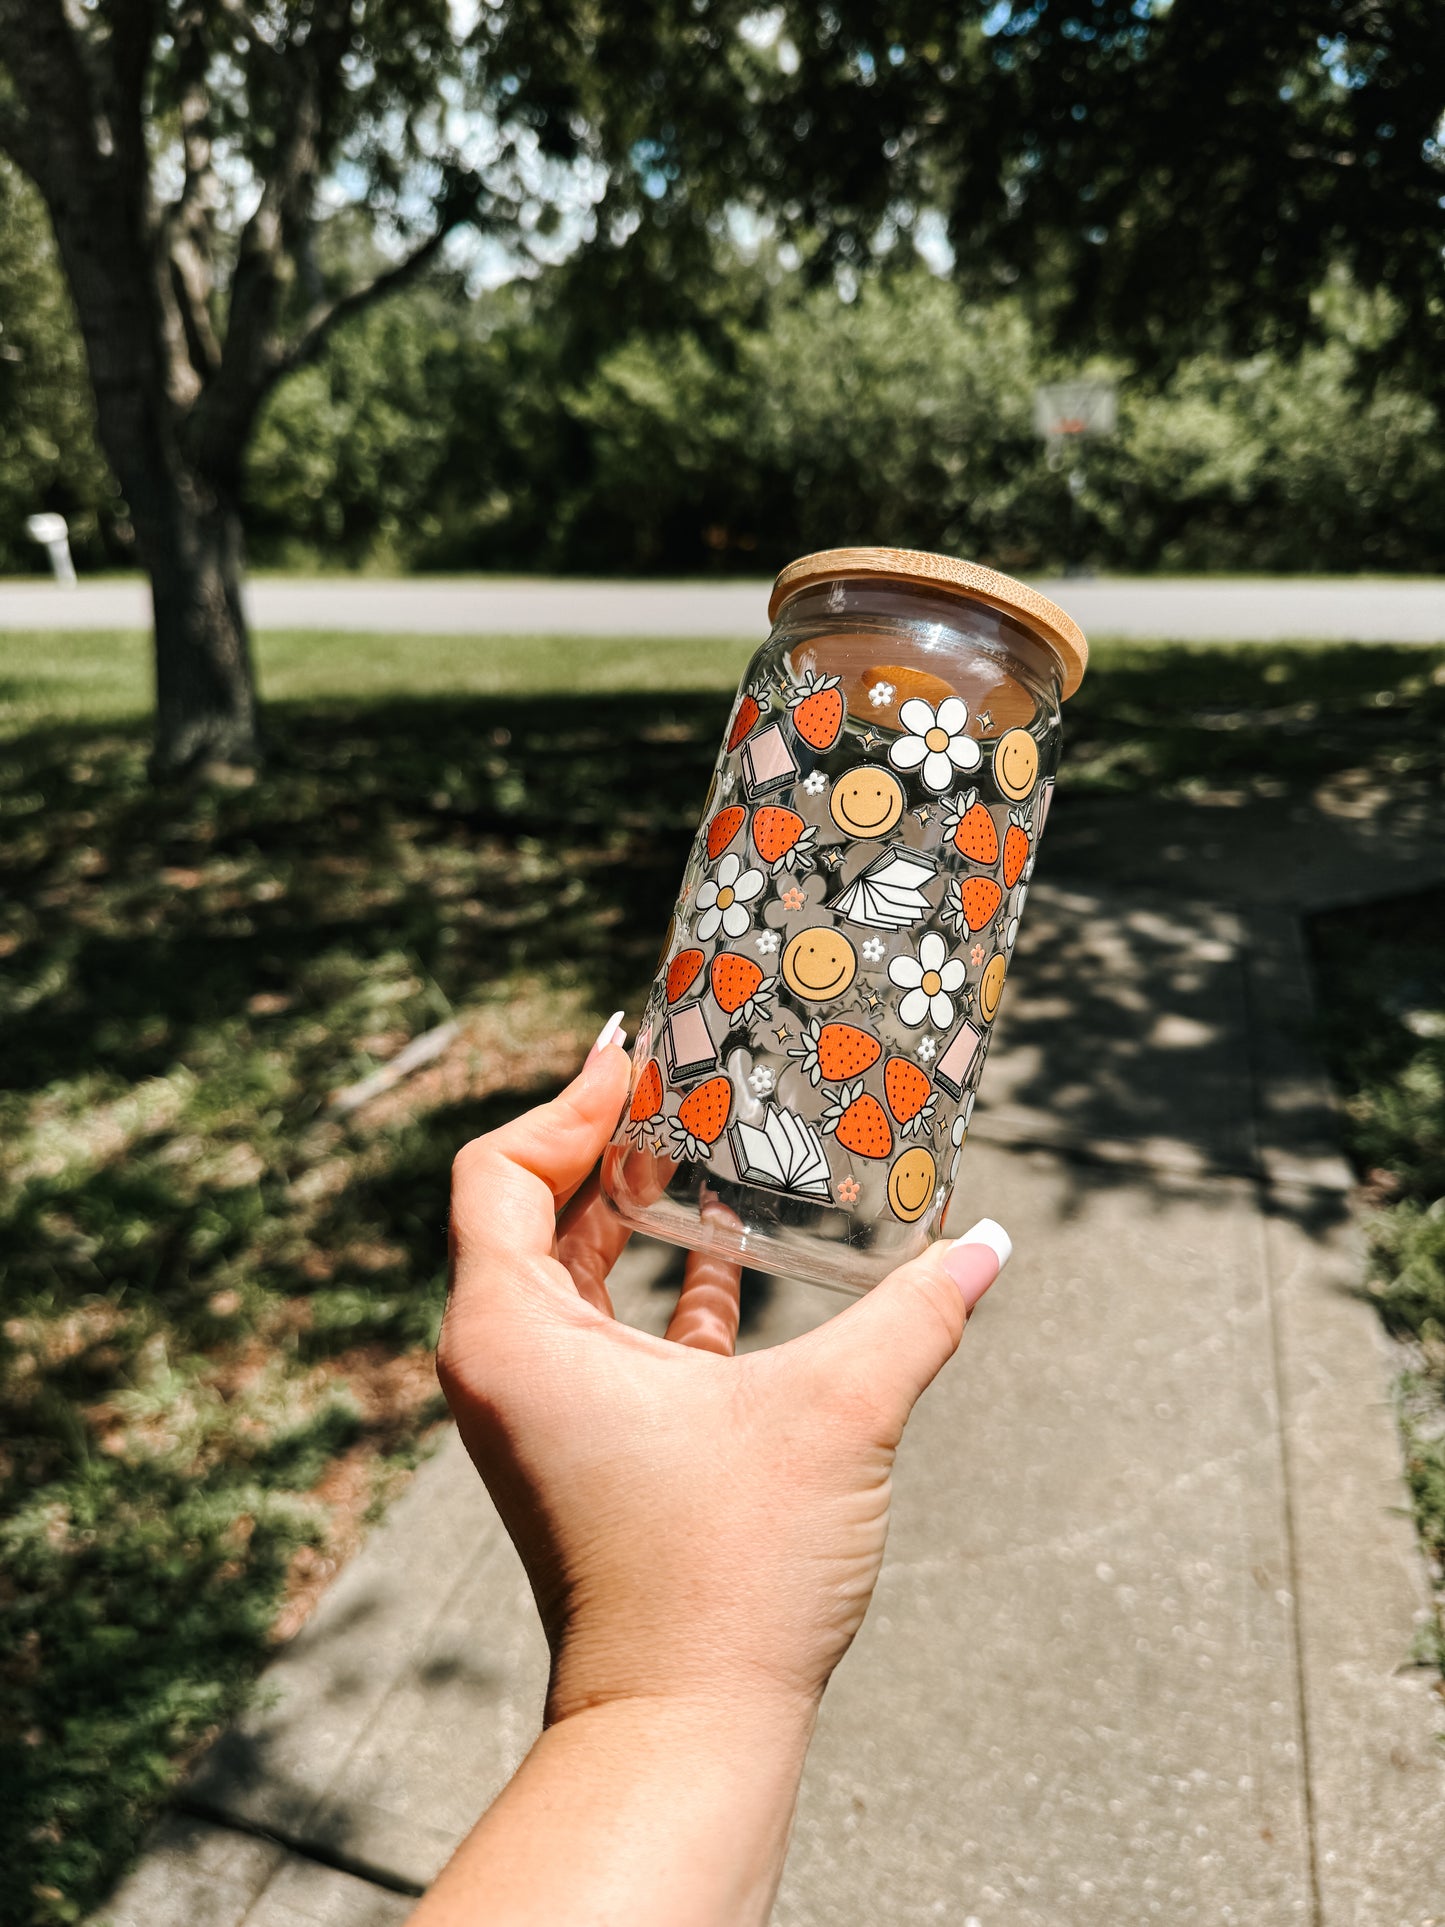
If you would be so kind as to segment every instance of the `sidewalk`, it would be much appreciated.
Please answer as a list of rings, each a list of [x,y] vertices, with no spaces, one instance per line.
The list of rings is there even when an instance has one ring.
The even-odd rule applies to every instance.
[[[967,1927],[1424,1926],[1445,1917],[1445,1783],[1431,1675],[1408,1662],[1426,1591],[1401,1484],[1386,1348],[1374,1313],[1351,1294],[1362,1265],[1328,1094],[1308,1045],[1309,996],[1297,912],[1445,876],[1445,827],[1381,810],[1327,825],[1303,805],[1261,813],[1150,812],[1146,838],[1127,808],[1060,802],[970,1144],[952,1229],[987,1211],[1015,1229],[1019,1253],[950,1367],[920,1405],[900,1459],[889,1553],[869,1620],[826,1698],[776,1918],[781,1927],[896,1927],[938,1919]],[[546,1659],[519,1564],[452,1436],[268,1673],[257,1710],[212,1749],[147,1859],[99,1918],[140,1927],[398,1922],[534,1735]],[[747,1344],[775,1343],[835,1309],[826,1295],[797,1283],[756,1281]],[[621,1316],[661,1330],[680,1259],[639,1241],[616,1292]]]
[[[254,628],[460,635],[535,634],[632,637],[762,639],[769,583],[757,580],[680,582],[488,577],[419,577],[396,580],[350,576],[314,579],[262,576],[247,580],[246,605]],[[1061,603],[1090,635],[1175,640],[1333,640],[1406,643],[1445,641],[1445,580],[1370,578],[1083,578],[1037,579],[1035,586]],[[41,579],[0,579],[0,630],[150,629],[150,591],[141,577],[83,581],[67,591]]]

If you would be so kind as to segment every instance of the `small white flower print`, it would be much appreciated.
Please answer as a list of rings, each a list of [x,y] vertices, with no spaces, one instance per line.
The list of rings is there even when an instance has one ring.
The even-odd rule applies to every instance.
[[[946,940],[935,930],[923,935],[916,957],[906,954],[893,957],[888,967],[888,979],[906,992],[898,1005],[900,1020],[911,1028],[918,1028],[927,1020],[938,1030],[947,1029],[954,1022],[955,1008],[953,996],[964,984],[967,971],[961,958],[948,958]]]
[[[919,1061],[925,1064],[931,1060],[935,1054],[937,1047],[935,1041],[930,1037],[925,1037],[918,1046],[916,1054]]]
[[[915,696],[902,704],[898,718],[907,732],[891,745],[888,759],[893,768],[903,771],[918,770],[925,787],[939,795],[947,790],[957,773],[976,769],[982,760],[979,744],[965,733],[969,712],[964,700],[951,695],[936,707]]]
[[[702,943],[710,940],[721,928],[729,938],[740,938],[751,926],[751,914],[745,906],[758,896],[764,886],[763,873],[754,869],[743,870],[740,857],[730,852],[721,859],[714,874],[699,887],[696,896],[696,905],[700,913],[696,925],[697,936]]]
[[[805,778],[802,786],[806,793],[815,797],[822,795],[827,787],[827,779],[821,771],[814,770]]]
[[[760,1064],[751,1073],[748,1080],[755,1094],[761,1097],[769,1094],[773,1090],[775,1079],[773,1069]]]
[[[876,963],[882,960],[885,949],[885,944],[881,939],[874,937],[864,941],[861,947],[863,957],[867,962]]]
[[[895,689],[892,684],[881,680],[870,687],[868,693],[871,704],[876,708],[884,708],[892,705],[895,695]]]
[[[757,950],[764,955],[768,955],[776,951],[779,946],[779,939],[777,933],[771,930],[763,930],[757,937],[755,941]]]
[[[729,770],[723,772],[718,779],[717,790],[720,798],[726,798],[735,786],[736,778],[733,772]]]

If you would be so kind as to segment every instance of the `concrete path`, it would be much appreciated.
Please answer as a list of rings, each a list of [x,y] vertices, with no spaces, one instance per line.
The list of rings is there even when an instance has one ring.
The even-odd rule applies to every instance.
[[[988,1211],[1015,1229],[1016,1260],[916,1415],[897,1469],[895,1522],[873,1611],[825,1701],[776,1920],[780,1926],[1181,1927],[1427,1927],[1445,1916],[1445,1784],[1431,1676],[1409,1659],[1428,1593],[1404,1502],[1386,1348],[1375,1315],[1352,1294],[1363,1266],[1329,1095],[1312,1054],[1297,909],[1445,875],[1445,826],[1382,806],[1335,822],[1308,805],[1149,816],[1147,837],[1131,809],[1058,801],[950,1228]],[[303,1921],[398,1922],[534,1736],[546,1663],[524,1579],[493,1511],[452,1435],[267,1675],[258,1710],[212,1749],[152,1852],[103,1917],[129,1927],[287,1927]],[[745,1343],[776,1343],[833,1311],[829,1296],[797,1282],[753,1281]],[[638,1240],[621,1267],[619,1311],[660,1331],[678,1278],[678,1254]]]
[[[255,628],[452,634],[541,634],[745,638],[765,634],[768,582],[629,582],[486,577],[389,580],[341,576],[319,580],[259,577],[247,584],[250,617]],[[1414,643],[1445,641],[1445,581],[1342,578],[1037,579],[1037,587],[1060,602],[1090,634],[1181,640],[1269,640],[1303,638]],[[36,579],[0,580],[0,629],[138,629],[150,627],[149,593],[141,578],[85,581],[70,591]]]

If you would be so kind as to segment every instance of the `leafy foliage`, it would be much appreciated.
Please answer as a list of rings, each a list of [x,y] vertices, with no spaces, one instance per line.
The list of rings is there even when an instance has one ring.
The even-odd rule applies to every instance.
[[[774,569],[798,553],[851,541],[880,541],[974,555],[1008,568],[1041,569],[1069,561],[1122,569],[1435,569],[1445,565],[1445,444],[1434,405],[1398,378],[1364,379],[1394,316],[1336,277],[1316,297],[1321,338],[1292,358],[1262,353],[1240,363],[1213,352],[1186,359],[1166,381],[1123,378],[1119,435],[1082,453],[1083,491],[1049,468],[1030,425],[1033,387],[1062,369],[1020,299],[974,304],[922,269],[864,282],[854,301],[739,266],[732,302],[717,301],[707,328],[649,328],[594,342],[589,363],[569,334],[572,276],[534,294],[517,289],[468,309],[434,288],[358,323],[303,380],[278,394],[260,425],[250,476],[251,524],[258,555],[426,567],[526,567],[626,572]]]

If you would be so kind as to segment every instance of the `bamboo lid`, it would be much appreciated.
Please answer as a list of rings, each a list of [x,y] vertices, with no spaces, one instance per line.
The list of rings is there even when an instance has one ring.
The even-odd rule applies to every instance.
[[[1078,625],[1058,605],[1012,577],[971,562],[928,552],[875,547],[834,549],[805,556],[787,565],[777,576],[769,602],[769,621],[773,621],[782,605],[795,593],[824,581],[863,577],[917,585],[990,605],[1019,620],[1053,651],[1062,666],[1062,698],[1070,697],[1080,685],[1088,663],[1088,644]]]

